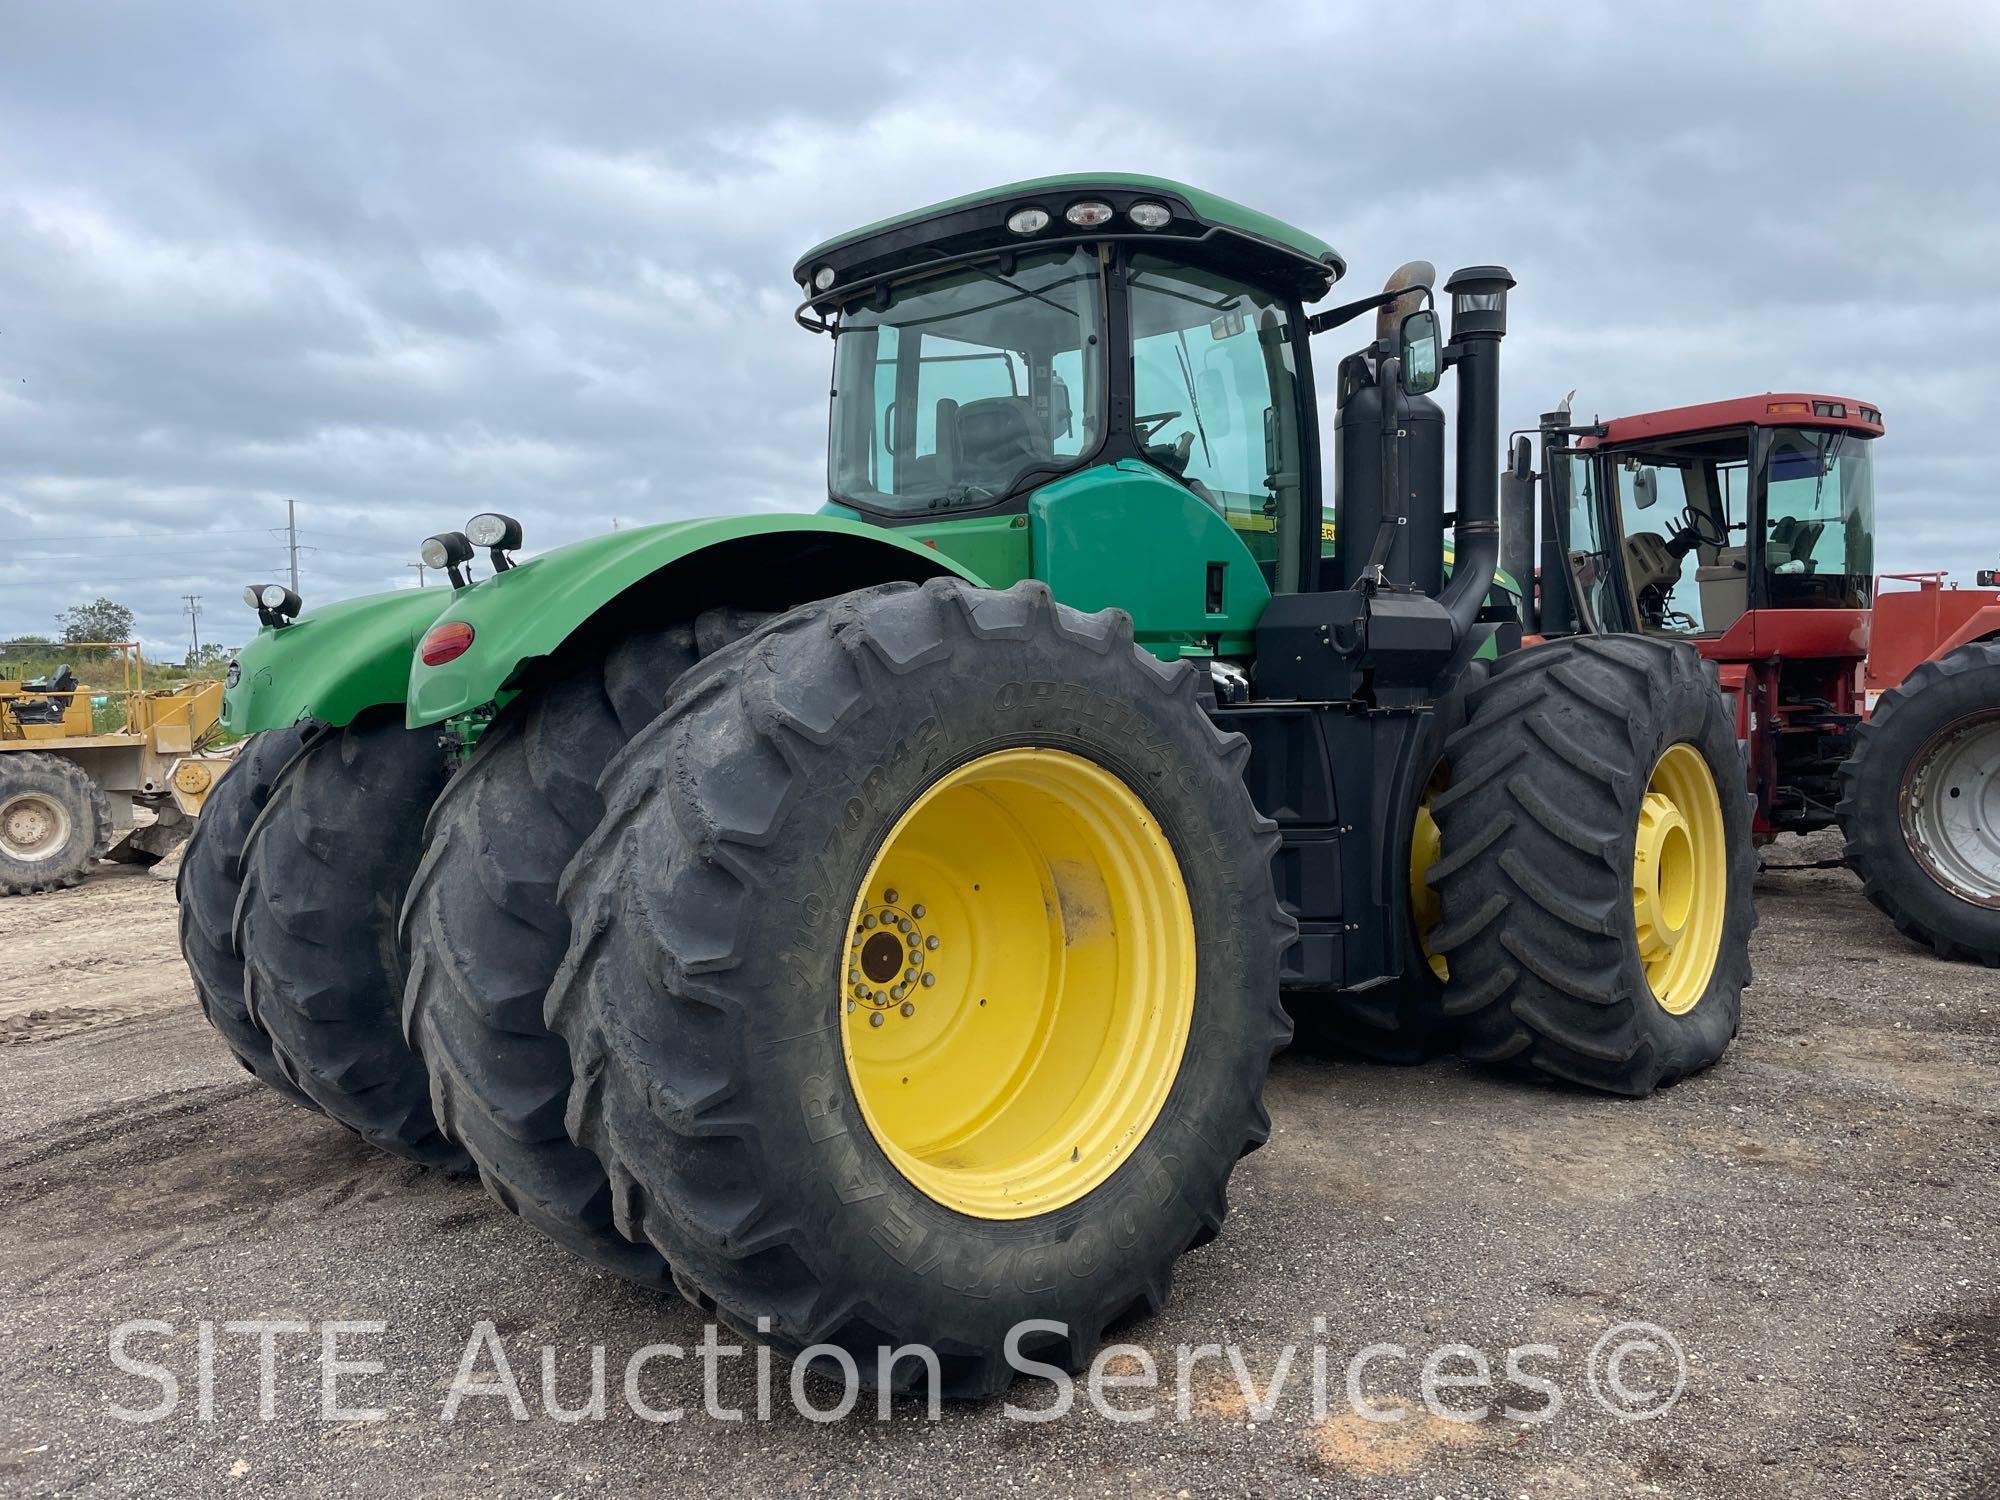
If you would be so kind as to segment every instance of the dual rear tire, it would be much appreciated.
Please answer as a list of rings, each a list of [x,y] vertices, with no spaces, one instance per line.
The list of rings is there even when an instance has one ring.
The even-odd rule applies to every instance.
[[[597,778],[630,737],[658,713],[670,683],[696,659],[693,631],[679,627],[635,633],[603,653],[577,652],[501,712],[431,811],[423,858],[402,909],[402,941],[411,965],[401,1013],[407,1041],[428,1070],[433,1108],[446,1133],[466,1147],[493,1197],[549,1236],[591,1262],[640,1284],[665,1285],[667,1269],[655,1249],[622,1237],[612,1225],[609,1184],[594,1156],[570,1140],[563,1123],[571,1082],[568,1050],[543,1022],[544,997],[568,947],[569,925],[556,897],[560,875],[603,813]]]

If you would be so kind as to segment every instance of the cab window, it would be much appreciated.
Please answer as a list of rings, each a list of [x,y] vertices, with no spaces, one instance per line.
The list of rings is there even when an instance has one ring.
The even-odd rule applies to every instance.
[[[1256,558],[1274,592],[1297,591],[1301,574],[1302,426],[1293,324],[1285,302],[1221,274],[1140,255],[1131,263],[1130,292],[1135,435],[1146,460],[1177,479],[1225,518]]]
[[[1103,431],[1102,280],[1095,253],[1079,247],[1024,256],[1007,271],[985,264],[954,269],[901,286],[880,305],[872,303],[844,311],[837,332],[829,457],[830,498],[866,510],[902,515],[987,506],[1027,484],[1074,467],[1098,446]]]
[[[1766,585],[1773,605],[1867,607],[1874,578],[1872,440],[1854,433],[1780,429],[1772,432],[1768,452],[1763,548]]]
[[[1742,515],[1749,450],[1747,435],[1740,429],[1682,439],[1653,448],[1622,450],[1607,464],[1618,493],[1624,566],[1641,629],[1672,634],[1715,634],[1728,630],[1748,608],[1748,577]]]
[[[1590,449],[1567,451],[1556,460],[1568,469],[1567,552],[1573,594],[1583,623],[1592,630],[1613,631],[1622,627],[1622,614],[1618,594],[1614,545],[1598,493],[1600,462]]]

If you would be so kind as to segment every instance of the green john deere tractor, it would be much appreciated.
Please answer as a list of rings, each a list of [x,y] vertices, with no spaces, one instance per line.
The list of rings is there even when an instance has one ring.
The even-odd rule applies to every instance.
[[[1041,178],[946,202],[829,240],[799,260],[800,323],[834,341],[828,502],[817,514],[734,516],[617,532],[516,562],[520,526],[491,513],[425,543],[455,592],[402,591],[304,612],[282,586],[248,591],[265,627],[230,669],[225,725],[257,736],[208,805],[180,877],[185,948],[205,1007],[247,1068],[389,1150],[441,1168],[472,1164],[503,1203],[602,1266],[664,1285],[785,1347],[928,1344],[951,1394],[997,1389],[1010,1327],[1049,1320],[1022,1349],[1080,1368],[1111,1325],[1162,1303],[1177,1256],[1219,1232],[1231,1166],[1268,1134],[1260,1086],[1294,1027],[1383,1056],[1421,1055],[1475,1029],[1486,1060],[1635,1096],[1715,1062],[1736,1031],[1751,926],[1749,813],[1731,721],[1691,647],[1629,636],[1528,645],[1496,579],[1499,355],[1510,275],[1489,265],[1451,276],[1448,342],[1421,262],[1355,303],[1311,313],[1346,267],[1325,242],[1241,205],[1153,177]],[[1311,336],[1372,313],[1375,335],[1333,364],[1335,500],[1325,504]],[[1444,503],[1444,411],[1428,395],[1448,369],[1457,377],[1455,503]]]

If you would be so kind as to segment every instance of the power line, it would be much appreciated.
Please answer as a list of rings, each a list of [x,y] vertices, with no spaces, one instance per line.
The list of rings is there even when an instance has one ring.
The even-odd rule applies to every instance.
[[[263,548],[234,547],[219,549],[197,549],[152,550],[136,553],[111,553],[96,551],[57,553],[32,553],[10,554],[10,558],[25,562],[35,562],[55,560],[124,560],[157,557],[221,557],[263,555]]]
[[[243,528],[209,528],[179,531],[99,533],[52,536],[27,536],[20,539],[24,544],[31,545],[53,542],[146,540],[160,538],[197,537],[247,534],[267,530],[264,526]]]

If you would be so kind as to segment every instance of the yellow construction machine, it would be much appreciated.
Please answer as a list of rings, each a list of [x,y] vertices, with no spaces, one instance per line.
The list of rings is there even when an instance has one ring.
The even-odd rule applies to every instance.
[[[179,844],[229,759],[214,749],[223,685],[218,680],[191,680],[149,690],[140,646],[136,642],[66,643],[58,648],[38,643],[0,643],[0,895],[24,894],[75,885],[99,858],[151,864]],[[8,674],[8,648],[44,656],[60,651],[59,663],[31,680]]]

